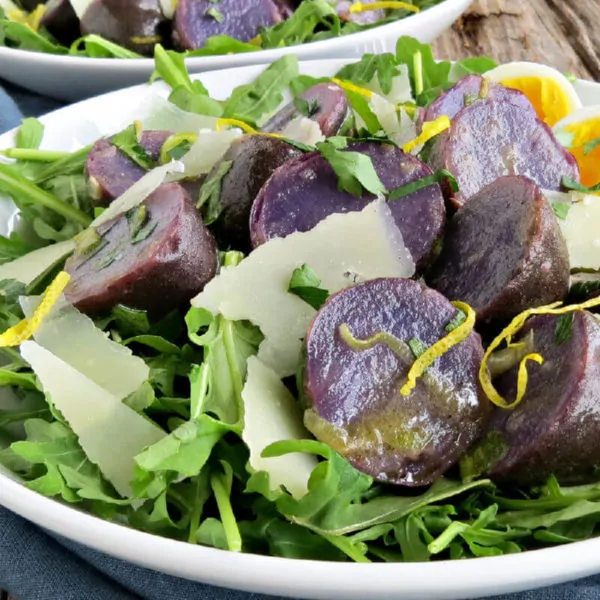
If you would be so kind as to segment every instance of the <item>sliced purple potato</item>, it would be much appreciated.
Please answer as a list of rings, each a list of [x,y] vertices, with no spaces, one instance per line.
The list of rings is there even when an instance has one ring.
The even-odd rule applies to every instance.
[[[41,4],[45,4],[44,0],[19,0],[19,3],[21,7],[25,10],[30,12],[34,10],[37,6]]]
[[[478,100],[488,98],[501,101],[509,102],[526,110],[535,111],[527,97],[519,91],[490,81],[479,75],[472,74],[464,77],[451,88],[443,93],[429,105],[422,116],[422,121],[432,121],[444,115],[452,119],[464,108],[471,105]]]
[[[94,144],[87,158],[85,169],[91,191],[92,198],[97,205],[105,206],[121,195],[135,183],[145,174],[146,170],[137,164],[122,152],[107,139],[101,139]],[[163,143],[173,133],[168,131],[146,131],[141,134],[140,144],[146,151],[152,160],[158,161]]]
[[[260,135],[247,135],[234,142],[221,160],[207,177],[206,181],[209,182],[221,172],[227,171],[221,180],[220,189],[220,203],[223,210],[214,225],[214,231],[220,247],[229,247],[246,252],[251,249],[250,239],[249,222],[252,205],[262,187],[276,169],[302,155],[302,151],[282,140],[273,137]]]
[[[244,42],[248,42],[259,34],[259,28],[273,26],[289,16],[293,11],[292,3],[288,0],[225,0],[215,3],[210,0],[179,0],[175,11],[173,23],[173,38],[175,45],[182,50],[194,50],[204,46],[208,38],[217,35],[226,35]]]
[[[164,29],[167,22],[162,12],[159,0],[93,0],[81,18],[81,31],[83,35],[96,34],[141,54],[152,55],[156,44],[164,41]]]
[[[456,213],[448,225],[442,251],[428,279],[429,284],[450,299],[465,302],[475,310],[480,324],[496,320],[505,321],[529,308],[546,305],[565,298],[569,288],[570,271],[568,250],[553,211],[537,185],[524,176],[512,176],[498,179],[478,192],[463,208]]]
[[[40,25],[45,28],[59,41],[65,45],[70,45],[80,36],[79,27],[79,20],[69,0],[49,0],[46,4],[46,8],[42,19]]]
[[[428,161],[433,170],[445,169],[451,172],[458,182],[461,191],[451,195],[451,203],[460,208],[485,186],[502,176],[513,175],[526,175],[543,189],[560,190],[563,175],[579,182],[579,170],[575,158],[558,141],[548,126],[540,120],[533,111],[510,102],[489,98],[477,102],[461,110],[452,121],[451,127],[435,139]]]
[[[332,83],[320,83],[310,88],[299,96],[300,101],[305,104],[308,114],[302,113],[297,106],[298,102],[291,102],[274,115],[261,129],[267,132],[280,132],[295,118],[305,116],[317,122],[324,136],[331,137],[338,134],[349,114],[349,104],[345,92],[338,86]]]
[[[444,354],[419,378],[411,395],[403,396],[400,390],[415,359],[409,344],[419,343],[428,348],[447,335],[445,328],[457,315],[457,309],[439,293],[413,280],[393,278],[370,280],[347,289],[331,297],[317,314],[308,331],[305,344],[304,397],[308,407],[305,413],[305,424],[315,437],[341,453],[358,469],[383,482],[408,486],[421,486],[431,484],[453,465],[481,434],[491,411],[491,405],[484,396],[478,381],[478,371],[483,355],[481,339],[475,332]],[[384,332],[390,341],[377,341],[362,349],[358,343]],[[347,326],[352,338],[342,336],[342,326]]]
[[[66,264],[65,269],[72,277],[65,291],[65,298],[82,312],[93,314],[104,313],[119,304],[160,314],[184,304],[201,291],[214,276],[217,268],[216,245],[194,204],[185,190],[179,184],[163,184],[139,206],[99,227],[95,236],[92,231],[84,246],[80,246]]]
[[[296,231],[308,231],[330,214],[360,211],[375,197],[367,192],[361,197],[356,197],[345,191],[338,189],[338,178],[328,161],[318,152],[312,152],[291,161],[275,171],[259,193],[252,208],[250,223],[251,240],[254,247],[276,237],[284,237]],[[438,184],[434,184],[389,203],[389,207],[419,270],[427,266],[432,259],[436,243],[440,239],[443,232],[446,214],[441,189]],[[431,170],[423,162],[392,145],[372,142],[364,142],[351,145],[349,150],[366,154],[371,158],[375,169],[386,189],[390,191],[432,174]]]
[[[597,481],[600,464],[600,390],[598,383],[600,376],[600,322],[590,313],[581,311],[565,315],[543,315],[535,317],[528,322],[515,342],[532,333],[534,350],[544,358],[543,364],[528,363],[528,381],[524,399],[513,410],[496,409],[482,439],[463,460],[461,466],[469,472],[482,472],[496,480],[525,486],[545,483],[550,475],[554,475],[561,484],[568,485]],[[516,396],[518,365],[494,381],[496,389],[507,402],[513,402]]]
[[[334,0],[335,9],[341,19],[347,21],[353,22],[362,25],[367,25],[376,23],[382,20],[386,17],[386,11],[383,9],[376,9],[355,13],[350,13],[349,10],[353,2],[350,0]],[[371,4],[377,0],[364,0],[363,4]]]

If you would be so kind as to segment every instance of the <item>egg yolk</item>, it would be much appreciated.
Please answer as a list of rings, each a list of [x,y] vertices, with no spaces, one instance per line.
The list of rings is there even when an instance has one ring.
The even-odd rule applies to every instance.
[[[551,127],[557,123],[573,111],[573,107],[569,98],[562,88],[559,83],[547,78],[533,77],[519,77],[515,78],[506,79],[501,82],[504,86],[519,90],[529,99],[541,120]]]
[[[590,187],[600,183],[600,144],[594,144],[595,140],[600,140],[600,114],[599,116],[577,123],[571,123],[563,128],[574,136],[570,150],[577,160],[581,174],[581,183],[586,186]]]

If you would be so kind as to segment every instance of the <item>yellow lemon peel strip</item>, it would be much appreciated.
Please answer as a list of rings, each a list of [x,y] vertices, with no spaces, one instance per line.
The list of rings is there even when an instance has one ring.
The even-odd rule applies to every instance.
[[[448,116],[444,115],[432,121],[428,121],[423,124],[421,134],[411,141],[407,142],[401,149],[407,154],[420,145],[424,144],[428,141],[451,127],[451,122]]]
[[[359,1],[352,4],[349,8],[349,13],[353,14],[382,9],[403,9],[414,13],[420,12],[421,9],[413,4],[406,2],[394,0],[389,0],[385,1],[377,1],[367,4]]]
[[[347,81],[336,78],[332,78],[332,82],[334,83],[343,89],[349,91],[354,92],[367,98],[370,99],[373,97],[374,93],[370,90],[356,85]]]
[[[20,23],[25,25],[32,30],[37,32],[39,30],[41,22],[45,14],[46,10],[46,5],[40,4],[30,13],[20,10],[12,10],[8,11],[7,16],[11,21]]]
[[[517,385],[517,395],[513,403],[507,402],[497,391],[493,385],[488,368],[488,360],[492,353],[505,341],[508,346],[512,346],[512,337],[520,331],[529,317],[537,315],[560,315],[600,306],[600,296],[579,304],[563,306],[561,301],[542,307],[529,309],[516,316],[511,322],[491,343],[486,350],[479,371],[479,378],[481,386],[489,400],[498,407],[510,410],[516,407],[522,400],[526,391],[527,377],[526,364],[528,360],[533,360],[539,364],[543,364],[543,358],[538,354],[530,354],[523,358],[519,366]]]
[[[283,136],[273,133],[262,132],[258,131],[246,123],[240,120],[231,118],[219,118],[216,123],[216,131],[221,132],[225,126],[236,127],[240,129],[249,135],[260,135],[277,138],[282,138]]]
[[[407,376],[408,382],[399,390],[403,396],[409,396],[416,385],[417,380],[435,361],[435,360],[466,339],[472,332],[474,328],[476,319],[476,313],[468,304],[460,302],[452,302],[453,306],[464,313],[466,317],[465,321],[444,337],[430,347],[414,362],[409,371]]]
[[[14,326],[10,328],[0,335],[0,347],[10,347],[17,346],[31,337],[38,329],[63,292],[70,279],[70,275],[62,270],[45,291],[41,302],[30,319],[24,319]]]

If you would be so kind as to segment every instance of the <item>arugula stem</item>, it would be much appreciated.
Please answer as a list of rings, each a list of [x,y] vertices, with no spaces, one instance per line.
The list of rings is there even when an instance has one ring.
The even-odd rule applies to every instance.
[[[195,544],[196,542],[196,533],[200,525],[200,521],[202,516],[204,505],[209,495],[208,488],[210,473],[209,467],[207,465],[196,478],[196,487],[194,496],[196,501],[193,504],[190,516],[190,522],[188,539],[188,543]]]
[[[16,173],[10,166],[0,164],[0,188],[12,195],[19,200],[45,207],[76,223],[85,227],[89,226],[92,220],[86,213],[62,201],[56,197],[42,189],[27,179]]]
[[[213,492],[215,496],[221,519],[224,528],[229,550],[235,552],[241,552],[242,548],[242,541],[241,536],[226,487],[223,481],[224,475],[216,473],[211,476],[210,481]]]
[[[40,162],[54,162],[63,159],[72,154],[67,152],[21,148],[12,148],[0,151],[0,155],[13,159]]]
[[[200,374],[198,382],[198,388],[197,393],[194,398],[191,399],[191,411],[190,420],[197,420],[203,412],[204,404],[207,396],[210,374],[210,370],[207,364],[203,363],[199,368]]]
[[[93,145],[89,145],[81,149],[71,153],[67,153],[64,157],[50,164],[35,177],[34,181],[39,184],[59,174],[69,174],[66,172],[71,172],[71,169],[67,169],[67,167],[78,167],[83,173],[84,163]]]
[[[371,562],[356,546],[343,536],[339,536],[322,533],[319,534],[331,544],[336,547],[354,561],[358,563],[369,563]]]
[[[417,51],[413,56],[413,62],[415,90],[415,96],[418,96],[422,94],[424,90],[423,69],[423,64],[421,51]]]
[[[156,71],[162,71],[159,67],[159,63],[163,65],[163,70],[168,71],[169,79],[165,78],[163,73],[163,80],[174,89],[181,85],[188,90],[191,88],[189,76],[177,67],[165,49],[159,44],[155,45],[154,58],[157,66]]]

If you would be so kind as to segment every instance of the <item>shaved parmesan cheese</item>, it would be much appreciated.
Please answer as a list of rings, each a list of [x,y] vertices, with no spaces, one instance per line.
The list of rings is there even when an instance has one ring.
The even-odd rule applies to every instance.
[[[379,83],[378,75],[376,74],[366,87],[384,98],[389,102],[395,105],[402,104],[410,102],[414,102],[408,68],[405,64],[397,67],[399,74],[392,79],[392,85],[389,94],[384,94]]]
[[[282,137],[304,144],[313,146],[317,143],[326,140],[319,125],[316,121],[303,116],[299,116],[291,120],[282,131],[278,132]]]
[[[197,139],[186,154],[181,159],[185,169],[185,175],[188,177],[195,177],[199,175],[209,173],[216,163],[221,160],[233,141],[241,137],[244,134],[238,129],[233,128],[219,132],[208,129],[201,130],[198,134]]]
[[[571,270],[600,270],[600,230],[598,226],[600,219],[600,196],[578,193],[566,193],[544,191],[545,197],[555,206],[561,203],[568,203],[568,211],[563,218],[556,218],[567,245]]]
[[[0,265],[0,280],[14,279],[26,285],[30,284],[33,281],[40,275],[74,250],[75,245],[73,240],[66,241],[54,244],[29,253],[10,262]]]
[[[87,10],[90,5],[94,0],[69,0],[78,18],[81,19]]]
[[[151,170],[110,204],[106,210],[104,211],[93,221],[92,226],[97,227],[115,217],[128,211],[141,203],[162,184],[180,179],[179,175],[184,173],[184,164],[178,161],[171,161],[171,162]]]
[[[150,371],[144,360],[134,355],[128,348],[109,339],[105,333],[96,327],[93,321],[64,300],[60,300],[52,309],[34,335],[35,341],[46,349],[78,371],[83,375],[121,400],[137,390],[149,377]],[[20,302],[26,317],[30,319],[41,300],[40,295],[21,298]]]
[[[172,19],[177,5],[178,0],[159,0],[160,7],[162,12],[167,19]]]
[[[106,478],[122,496],[128,497],[132,495],[130,484],[134,477],[134,457],[147,447],[166,437],[165,432],[129,407],[118,398],[83,375],[74,368],[35,342],[26,340],[21,346],[21,354],[30,365],[42,384],[43,390],[51,399],[56,408],[60,411],[77,437],[88,458],[97,465]]]
[[[149,94],[139,106],[127,118],[129,123],[134,119],[140,121],[144,130],[164,130],[176,133],[189,133],[196,132],[202,129],[209,129],[216,130],[217,118],[184,111],[158,94]]]
[[[0,0],[0,8],[4,10],[7,14],[13,11],[20,11],[20,8],[11,0]]]
[[[297,402],[273,370],[266,366],[253,356],[248,359],[247,368],[247,380],[241,395],[244,405],[244,428],[242,437],[250,452],[249,463],[254,470],[268,472],[271,491],[283,486],[296,498],[302,497],[307,491],[307,485],[310,475],[318,463],[314,456],[301,453],[293,453],[279,457],[265,458],[261,457],[262,451],[272,443],[280,441],[312,438],[303,425],[302,414]]]
[[[414,272],[414,263],[384,201],[378,200],[367,206],[363,211],[331,215],[310,231],[293,233],[285,238],[271,240],[256,249],[236,267],[225,267],[192,302],[194,306],[203,308],[232,320],[248,320],[260,327],[265,338],[259,349],[258,358],[282,377],[294,374],[299,363],[302,340],[315,313],[313,308],[287,290],[294,269],[308,263],[322,281],[322,287],[332,293],[362,281],[385,276],[410,277]]]

